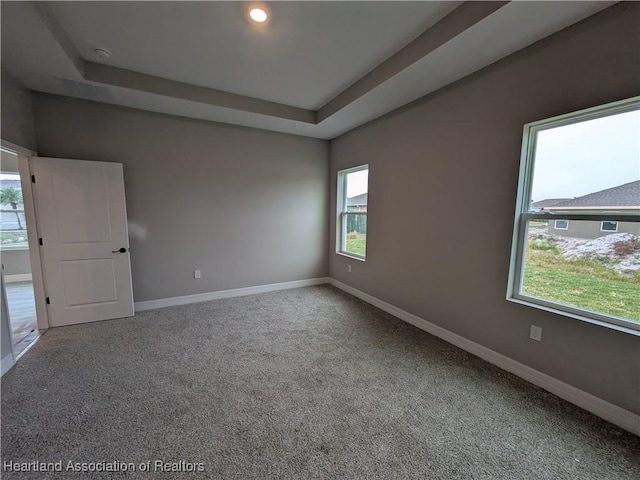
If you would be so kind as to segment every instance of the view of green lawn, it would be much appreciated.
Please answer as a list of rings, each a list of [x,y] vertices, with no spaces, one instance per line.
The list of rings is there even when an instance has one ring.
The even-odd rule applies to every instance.
[[[347,235],[346,244],[346,252],[364,256],[365,256],[366,252],[366,234],[356,234],[355,237],[352,233]]]
[[[20,231],[0,231],[0,248],[5,249],[15,249],[28,248],[27,234],[25,229]],[[18,241],[19,238],[23,238],[23,241]]]
[[[610,260],[605,258],[588,258],[566,259],[551,245],[535,245],[530,242],[526,259],[522,292],[528,295],[557,301],[564,304],[640,322],[640,271],[625,273],[618,272],[613,267]]]

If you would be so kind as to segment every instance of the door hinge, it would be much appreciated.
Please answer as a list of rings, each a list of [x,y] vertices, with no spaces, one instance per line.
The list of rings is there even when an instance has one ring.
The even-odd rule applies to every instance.
[[[49,306],[50,302],[50,297],[46,297],[46,304],[48,304]]]
[[[35,175],[31,175],[31,179],[32,183],[36,184],[34,183],[36,183]]]
[[[43,244],[43,240],[40,236],[39,241],[39,245],[42,246]]]

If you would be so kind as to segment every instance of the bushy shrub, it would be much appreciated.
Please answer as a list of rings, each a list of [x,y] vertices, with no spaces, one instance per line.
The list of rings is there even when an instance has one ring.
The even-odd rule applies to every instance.
[[[549,239],[541,238],[530,238],[528,244],[528,248],[533,249],[531,250],[548,251],[554,253],[559,253],[558,247],[556,246],[555,242]]]
[[[624,256],[629,255],[640,252],[640,237],[634,237],[627,240],[618,241],[614,245],[614,251],[615,255],[620,256]]]

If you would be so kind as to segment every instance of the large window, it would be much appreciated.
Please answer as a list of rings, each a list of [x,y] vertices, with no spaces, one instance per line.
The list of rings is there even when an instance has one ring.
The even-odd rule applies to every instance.
[[[368,189],[368,164],[338,172],[337,201],[337,252],[343,254],[363,260],[366,256]]]
[[[640,331],[640,97],[525,125],[508,296],[511,300],[580,319],[630,331]]]

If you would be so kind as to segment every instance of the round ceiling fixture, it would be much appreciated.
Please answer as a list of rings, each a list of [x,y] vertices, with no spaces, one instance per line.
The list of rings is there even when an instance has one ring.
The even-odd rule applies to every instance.
[[[268,14],[266,9],[261,7],[252,7],[249,11],[249,16],[251,20],[257,23],[265,23],[268,18]]]
[[[110,58],[111,54],[109,51],[103,48],[95,48],[94,51],[95,54],[99,57],[103,59],[106,59]]]

